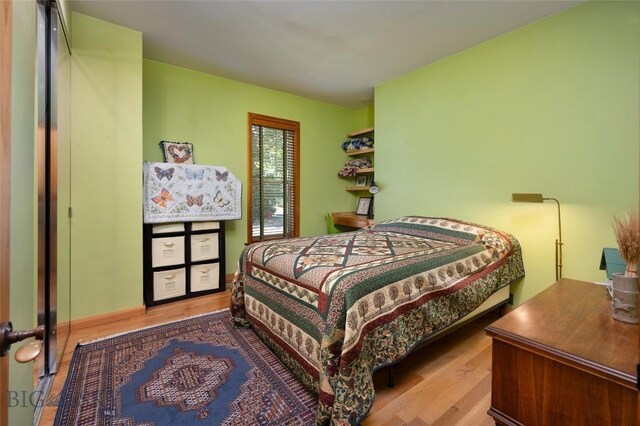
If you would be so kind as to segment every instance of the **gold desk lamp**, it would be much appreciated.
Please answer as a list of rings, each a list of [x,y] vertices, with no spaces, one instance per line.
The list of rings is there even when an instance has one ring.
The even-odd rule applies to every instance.
[[[512,193],[512,202],[518,202],[541,203],[548,200],[553,201],[557,204],[558,218],[558,239],[555,240],[556,281],[562,278],[562,245],[563,247],[561,228],[561,221],[560,204],[558,200],[554,198],[543,197],[543,195],[539,193]]]

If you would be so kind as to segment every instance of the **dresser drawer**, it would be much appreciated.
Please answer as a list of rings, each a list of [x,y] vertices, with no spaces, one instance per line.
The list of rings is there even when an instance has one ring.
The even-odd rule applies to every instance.
[[[190,282],[190,289],[192,292],[216,289],[219,289],[219,280],[220,276],[219,269],[219,263],[212,263],[214,264],[195,265],[191,267]]]
[[[192,231],[209,230],[216,230],[220,228],[220,223],[216,221],[210,221],[208,222],[193,222],[192,225]]]
[[[152,267],[168,266],[180,264],[184,263],[184,237],[180,236],[180,237],[154,238],[152,240]]]
[[[218,240],[218,233],[206,233],[208,234],[191,235],[191,261],[196,261],[216,259],[219,257]]]
[[[153,225],[152,232],[155,234],[167,233],[176,232],[184,232],[185,230],[184,223],[167,223],[161,224]]]
[[[186,289],[185,268],[178,269],[159,272],[154,272],[153,287],[153,300],[157,301],[175,297],[181,296],[186,294]]]

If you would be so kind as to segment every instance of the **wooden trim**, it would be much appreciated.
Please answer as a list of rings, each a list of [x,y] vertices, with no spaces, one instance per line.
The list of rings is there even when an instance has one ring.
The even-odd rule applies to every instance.
[[[295,174],[293,182],[293,195],[296,201],[295,205],[293,208],[294,213],[293,232],[294,236],[299,237],[300,235],[300,205],[302,201],[300,198],[300,123],[298,123],[298,127],[295,133],[295,138],[294,142],[296,149],[294,160],[296,167]]]
[[[144,306],[140,306],[110,313],[77,319],[70,321],[70,330],[74,331],[80,329],[92,327],[143,316],[146,314],[146,309]],[[226,283],[232,283],[235,273],[225,274],[225,279]],[[68,322],[58,323],[58,327],[67,327]]]
[[[253,168],[252,161],[252,134],[253,116],[256,114],[248,113],[247,138],[247,192],[246,190],[247,198],[247,241],[249,244],[253,241],[252,234],[252,211],[253,177],[252,172]]]
[[[252,113],[249,113],[249,117],[251,124],[288,130],[296,132],[299,128],[299,122],[294,121],[285,119]]]
[[[295,200],[294,211],[294,236],[297,237],[300,235],[300,206],[301,202],[300,195],[300,125],[301,124],[297,123],[297,128],[294,134],[294,142],[295,148],[294,159],[296,167],[295,166],[294,185],[294,196]]]
[[[10,182],[11,140],[11,79],[12,57],[12,0],[0,1],[0,196],[2,201],[0,205],[0,262],[0,320],[5,321],[9,320],[10,298]],[[8,424],[8,390],[9,385],[8,370],[9,356],[0,358],[0,425]]]
[[[80,329],[91,327],[133,318],[145,315],[146,310],[144,306],[131,308],[111,313],[104,314],[72,320],[69,328],[73,331]]]

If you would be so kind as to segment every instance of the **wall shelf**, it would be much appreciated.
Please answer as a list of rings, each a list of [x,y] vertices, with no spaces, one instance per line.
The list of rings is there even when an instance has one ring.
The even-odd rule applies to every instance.
[[[374,148],[365,148],[361,149],[352,151],[346,152],[346,155],[351,156],[355,156],[364,154],[373,153],[374,152]]]
[[[373,133],[374,129],[373,127],[369,127],[371,128],[367,128],[355,131],[347,134],[348,139],[349,138],[353,138],[370,133]]]
[[[370,168],[362,168],[357,170],[356,173],[359,174],[370,174],[374,173],[374,168],[372,167]]]
[[[374,181],[375,170],[373,162],[375,147],[367,147],[366,140],[364,145],[356,144],[349,144],[349,141],[345,141],[342,146],[366,146],[363,148],[346,152],[344,154],[350,157],[362,156],[362,158],[349,160],[345,166],[351,163],[356,166],[361,165],[370,166],[356,169],[354,174],[353,169],[349,170],[351,176],[339,176],[351,179],[351,185],[345,186],[345,190],[353,195],[354,199],[365,197],[374,197],[369,191]],[[373,213],[371,210],[371,219],[367,219],[367,215],[361,216],[354,213],[346,212],[331,213],[334,217],[334,223],[340,225],[355,228],[360,228],[373,223]],[[352,140],[365,136],[373,142],[374,127],[370,127],[352,132],[346,136]],[[367,162],[361,161],[365,158],[369,158]]]

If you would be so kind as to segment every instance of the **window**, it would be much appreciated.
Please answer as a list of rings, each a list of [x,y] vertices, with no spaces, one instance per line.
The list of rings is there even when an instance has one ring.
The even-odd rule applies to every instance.
[[[293,121],[249,113],[249,167],[248,174],[251,178],[249,184],[248,210],[250,214],[250,220],[248,224],[248,242],[261,241],[271,239],[295,237],[299,234],[299,123]]]

